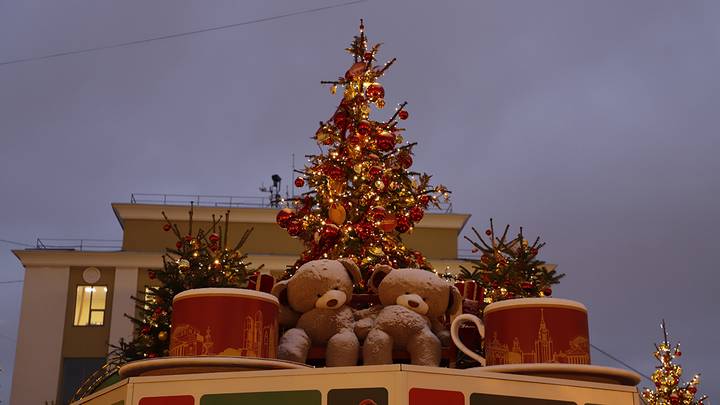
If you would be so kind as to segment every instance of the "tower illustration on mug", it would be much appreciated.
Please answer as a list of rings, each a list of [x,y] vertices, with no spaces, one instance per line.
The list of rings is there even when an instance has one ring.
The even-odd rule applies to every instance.
[[[497,332],[493,333],[493,337],[486,345],[486,356],[489,362],[494,365],[509,364],[534,363],[590,364],[588,352],[589,340],[583,336],[578,336],[570,340],[569,347],[566,351],[555,351],[555,347],[551,333],[545,321],[543,309],[541,307],[539,327],[532,350],[524,351],[518,337],[514,337],[511,349],[508,344],[499,341]]]
[[[235,348],[228,348],[219,353],[213,352],[213,341],[211,328],[207,327],[205,335],[191,325],[183,324],[173,328],[172,338],[175,343],[170,353],[171,356],[187,356],[210,355],[256,357],[270,357],[269,348],[276,345],[277,337],[274,332],[275,328],[272,323],[263,324],[263,312],[259,310],[251,316],[246,316],[243,327],[242,346]]]

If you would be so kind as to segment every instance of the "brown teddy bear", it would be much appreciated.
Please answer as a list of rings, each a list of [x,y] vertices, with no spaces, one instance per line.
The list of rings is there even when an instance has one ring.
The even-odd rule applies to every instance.
[[[348,305],[352,297],[353,285],[361,279],[360,271],[353,261],[348,259],[330,260],[323,259],[308,262],[302,265],[289,280],[280,282],[273,287],[272,294],[278,297],[281,304],[280,321],[285,326],[294,326],[283,334],[279,342],[278,358],[303,363],[305,363],[310,346],[326,346],[326,366],[341,366],[356,365],[358,360],[360,344],[354,332],[354,313]]]
[[[450,335],[444,324],[445,317],[458,311],[462,302],[462,298],[457,288],[446,282],[432,272],[419,269],[397,269],[382,264],[375,268],[369,281],[370,287],[378,292],[380,300],[384,306],[375,319],[372,329],[368,333],[363,346],[363,359],[365,365],[392,364],[392,349],[406,350],[410,355],[412,364],[434,366],[439,366],[441,358],[441,346],[450,344]]]

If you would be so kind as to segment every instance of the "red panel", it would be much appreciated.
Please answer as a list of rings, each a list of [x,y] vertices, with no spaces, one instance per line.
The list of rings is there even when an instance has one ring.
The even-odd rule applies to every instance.
[[[456,391],[436,390],[428,389],[412,388],[409,392],[409,405],[436,405],[440,404],[447,405],[465,405],[464,395],[460,392]]]
[[[139,400],[139,405],[194,405],[194,400],[193,396],[187,395],[180,396],[174,396],[152,397],[145,397]]]

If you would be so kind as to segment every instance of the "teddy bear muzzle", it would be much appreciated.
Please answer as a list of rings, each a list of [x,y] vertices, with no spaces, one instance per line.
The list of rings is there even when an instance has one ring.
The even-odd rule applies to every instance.
[[[429,309],[429,307],[425,301],[417,294],[405,294],[400,296],[396,300],[396,304],[403,306],[417,313],[422,315],[426,315]]]
[[[344,291],[337,290],[331,290],[326,292],[320,297],[316,300],[315,307],[321,309],[333,309],[338,308],[345,304],[347,297]]]

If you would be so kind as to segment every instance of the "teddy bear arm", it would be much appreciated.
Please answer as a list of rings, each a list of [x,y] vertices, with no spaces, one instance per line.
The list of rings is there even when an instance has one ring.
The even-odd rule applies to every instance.
[[[295,327],[301,315],[288,306],[282,305],[279,307],[278,322],[280,326],[286,328],[290,328]]]
[[[352,366],[357,365],[359,355],[360,345],[358,338],[352,330],[347,329],[331,337],[328,342],[326,350],[326,365],[330,367],[339,366]]]
[[[308,352],[311,346],[311,340],[307,333],[303,330],[298,328],[293,328],[285,332],[281,338],[278,347],[278,358],[305,364]]]

